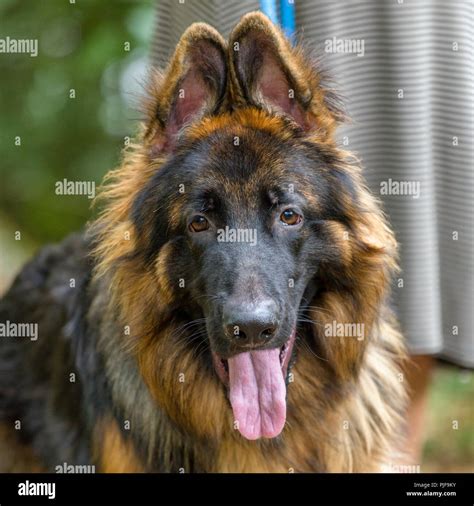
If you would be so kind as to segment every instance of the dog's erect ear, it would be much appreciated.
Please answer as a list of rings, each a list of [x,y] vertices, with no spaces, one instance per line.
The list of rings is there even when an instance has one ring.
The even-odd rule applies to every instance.
[[[301,47],[293,47],[281,31],[265,16],[259,12],[253,12],[243,17],[239,24],[235,27],[230,36],[229,47],[230,87],[232,102],[238,106],[252,105],[266,108],[289,116],[302,128],[307,131],[319,129],[324,135],[330,135],[337,121],[342,118],[342,114],[332,102],[332,94],[321,85],[321,76],[315,66],[305,54]]]
[[[225,95],[227,74],[226,66],[226,43],[219,33],[209,25],[202,23],[195,23],[190,26],[181,37],[170,63],[162,76],[157,74],[152,76],[146,110],[149,116],[145,138],[150,145],[150,150],[153,155],[171,152],[176,144],[177,136],[183,128],[206,115],[211,114],[217,111]]]

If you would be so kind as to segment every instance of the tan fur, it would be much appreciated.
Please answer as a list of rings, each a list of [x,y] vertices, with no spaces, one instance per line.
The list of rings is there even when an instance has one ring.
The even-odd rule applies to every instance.
[[[24,444],[20,441],[18,432],[4,422],[0,426],[0,473],[11,473],[28,472],[33,473],[46,472],[46,469],[31,447]]]
[[[103,473],[139,473],[144,471],[143,466],[137,456],[131,440],[126,440],[120,430],[116,421],[112,419],[108,420],[103,419],[99,422],[95,429],[95,460],[98,465],[98,470]]]

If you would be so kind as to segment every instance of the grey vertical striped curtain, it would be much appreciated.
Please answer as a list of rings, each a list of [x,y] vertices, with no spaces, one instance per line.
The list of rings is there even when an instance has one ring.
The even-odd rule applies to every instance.
[[[341,128],[339,140],[361,157],[369,187],[382,200],[400,244],[402,273],[394,285],[394,299],[409,348],[413,354],[434,354],[466,367],[474,367],[473,306],[473,161],[472,152],[473,130],[473,4],[467,1],[378,0],[360,1],[295,0],[298,36],[325,55],[324,60],[343,94],[352,123]],[[228,1],[210,0],[158,0],[157,5],[156,31],[152,47],[153,64],[164,65],[182,33],[191,22],[202,21],[211,24],[226,36],[244,13],[258,9],[260,2],[251,0]],[[341,44],[346,40],[364,42],[363,57],[351,52],[330,52],[329,40]],[[419,194],[397,194],[396,183],[419,184]],[[384,190],[388,185],[394,190],[387,195]]]

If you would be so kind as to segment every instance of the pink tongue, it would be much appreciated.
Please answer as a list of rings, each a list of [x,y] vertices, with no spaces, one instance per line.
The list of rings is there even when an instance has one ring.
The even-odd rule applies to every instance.
[[[272,349],[241,353],[228,360],[230,391],[230,399],[235,420],[238,421],[238,429],[245,438],[253,440],[263,437],[272,438],[280,434],[284,426],[286,418],[286,388],[279,357],[280,349]]]

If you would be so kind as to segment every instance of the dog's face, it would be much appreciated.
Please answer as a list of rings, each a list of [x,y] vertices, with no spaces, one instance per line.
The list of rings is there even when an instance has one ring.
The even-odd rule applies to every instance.
[[[244,17],[231,36],[228,48],[218,33],[206,25],[193,25],[183,36],[164,79],[157,84],[150,101],[150,117],[143,140],[152,174],[134,197],[130,213],[137,237],[131,258],[139,257],[157,279],[156,289],[175,318],[185,323],[179,335],[195,326],[187,343],[192,350],[202,339],[208,344],[205,354],[198,353],[199,359],[213,364],[206,372],[225,385],[240,432],[248,439],[277,436],[283,428],[286,416],[286,382],[294,353],[298,326],[303,320],[314,321],[313,335],[319,341],[324,322],[336,319],[356,322],[363,307],[368,322],[385,289],[387,271],[377,254],[381,251],[376,238],[384,223],[360,183],[358,174],[347,168],[331,136],[338,116],[315,72],[263,15],[254,14]],[[365,344],[347,343],[343,349],[321,340],[318,345],[331,360],[327,368],[335,377],[354,374]],[[369,262],[360,259],[361,252],[371,255]]]
[[[245,350],[283,348],[294,334],[299,306],[305,290],[317,269],[316,251],[321,245],[321,238],[314,231],[315,223],[321,216],[313,200],[308,200],[308,192],[319,186],[324,191],[324,179],[313,170],[312,177],[306,177],[308,167],[314,167],[318,160],[293,137],[284,141],[277,135],[249,127],[239,128],[232,119],[227,128],[221,129],[194,144],[183,160],[184,166],[193,171],[193,176],[184,183],[189,189],[189,195],[183,195],[181,233],[183,246],[182,257],[193,261],[186,269],[186,276],[189,281],[189,296],[198,303],[206,319],[208,334],[213,351],[225,360]],[[311,179],[304,190],[301,184],[302,179]],[[233,142],[238,136],[238,146]]]
[[[347,219],[341,194],[350,199],[351,181],[339,173],[327,148],[308,143],[300,127],[284,120],[275,120],[272,129],[258,129],[258,120],[264,118],[264,113],[249,110],[227,116],[226,121],[201,137],[199,128],[192,132],[150,181],[137,205],[137,224],[144,211],[149,214],[157,208],[152,237],[159,238],[160,245],[152,243],[150,256],[157,255],[163,242],[174,249],[166,268],[177,300],[186,308],[195,307],[194,318],[204,317],[216,373],[227,386],[239,373],[233,369],[233,363],[260,357],[259,368],[284,380],[288,375],[298,321],[303,318],[304,300],[308,306],[318,286],[317,275],[319,266],[334,270],[344,262],[339,247]],[[276,417],[269,426],[262,429],[265,436],[275,435],[281,428]],[[254,427],[245,434],[251,438],[261,435]],[[255,354],[255,350],[269,350],[265,353]],[[285,407],[273,406],[274,411]]]

